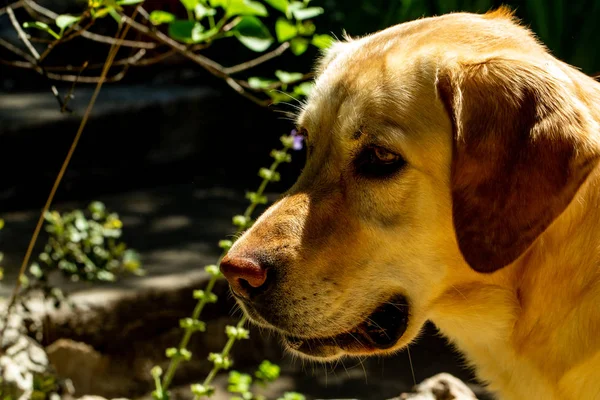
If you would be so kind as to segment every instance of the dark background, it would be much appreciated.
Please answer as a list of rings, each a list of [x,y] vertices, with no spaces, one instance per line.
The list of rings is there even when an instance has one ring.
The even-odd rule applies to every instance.
[[[263,109],[238,96],[225,84],[186,60],[174,56],[164,63],[150,67],[132,69],[121,82],[105,85],[99,101],[113,106],[113,110],[94,114],[57,196],[57,200],[89,199],[102,194],[173,184],[253,186],[256,170],[269,162],[268,151],[279,144],[277,138],[293,127],[279,111],[294,111],[293,104],[281,104]],[[0,64],[0,210],[38,207],[42,204],[74,135],[92,85],[79,84],[75,90],[75,112],[69,116],[60,114],[53,105],[48,81],[34,72]],[[339,37],[344,29],[351,35],[362,35],[407,20],[454,11],[482,12],[505,4],[514,9],[525,25],[530,26],[555,55],[591,74],[600,73],[599,37],[600,1],[535,0],[506,2],[486,0],[465,1],[429,0],[314,0],[311,4],[325,7],[325,14],[315,20],[319,32],[330,32]],[[48,65],[79,65],[84,61],[103,62],[108,47],[78,38],[55,51],[47,61]],[[287,54],[251,71],[251,75],[268,76],[276,69],[292,71],[309,71],[318,52],[312,48],[300,58]],[[231,39],[231,43],[208,48],[206,55],[227,66],[256,56]],[[42,4],[60,13],[79,11],[84,3],[79,0],[43,0]],[[146,9],[161,9],[183,14],[178,0],[147,0]],[[295,163],[283,173],[284,180],[274,190],[282,191],[293,182],[302,165],[302,157],[295,157]],[[0,19],[0,36],[14,39],[14,32],[5,14]],[[95,28],[96,32],[110,34],[114,31],[114,22],[108,18]],[[18,94],[30,93],[27,101],[15,112]],[[16,15],[23,21],[30,18],[22,9]],[[0,49],[0,59],[11,59],[12,55]],[[71,85],[59,84],[64,94]],[[120,56],[127,56],[129,50],[122,50]]]

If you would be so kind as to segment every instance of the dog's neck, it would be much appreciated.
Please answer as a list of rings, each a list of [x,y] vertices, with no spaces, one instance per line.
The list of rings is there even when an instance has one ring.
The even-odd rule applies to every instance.
[[[455,280],[438,300],[432,311],[431,320],[477,365],[481,379],[491,378],[491,389],[499,390],[506,399],[567,399],[561,388],[577,375],[583,380],[576,385],[584,391],[586,379],[600,381],[600,371],[594,367],[594,376],[580,377],[590,373],[590,368],[584,366],[586,362],[594,365],[600,361],[600,243],[600,167],[596,167],[569,206],[521,258],[511,265],[491,275],[464,273],[473,279]],[[589,398],[589,392],[581,391],[582,398]]]

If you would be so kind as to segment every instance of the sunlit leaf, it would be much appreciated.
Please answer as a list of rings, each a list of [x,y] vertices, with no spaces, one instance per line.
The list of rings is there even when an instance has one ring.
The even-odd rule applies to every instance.
[[[76,23],[80,20],[80,17],[75,16],[66,14],[64,15],[60,15],[56,18],[55,22],[57,26],[61,29],[61,32],[65,30],[67,28]]]
[[[181,4],[188,10],[194,10],[197,5],[201,3],[200,2],[199,0],[180,0]]]
[[[269,96],[270,97],[273,104],[277,104],[285,101],[289,101],[291,99],[296,98],[296,97],[287,93],[283,93],[279,91],[273,90],[266,92]]]
[[[144,2],[146,0],[118,0],[117,3],[118,5],[122,6],[126,6],[139,4]]]
[[[109,15],[120,25],[122,21],[122,17],[121,16],[117,11],[116,9],[111,7],[108,10]]]
[[[237,24],[234,30],[234,34],[240,42],[250,49],[257,52],[263,52],[273,43],[274,39],[265,25],[257,18],[253,16],[246,16]]]
[[[289,4],[288,0],[265,0],[266,3],[270,5],[270,6],[283,13],[287,13],[287,11]]]
[[[256,1],[248,0],[229,0],[229,1],[226,7],[226,15],[229,16],[243,15],[248,16],[268,16],[268,12],[266,8],[263,4]]]
[[[315,33],[316,28],[315,24],[310,21],[304,21],[304,22],[300,24],[299,23],[297,28],[299,34],[305,36],[311,36]]]
[[[56,39],[60,39],[60,36],[55,32],[46,24],[42,22],[36,21],[32,22],[26,22],[22,24],[23,28],[30,29],[37,29],[45,32],[49,34],[55,38]]]
[[[151,12],[149,18],[150,22],[154,25],[160,25],[164,23],[170,23],[176,20],[176,16],[168,12],[159,10],[156,10]]]
[[[280,70],[276,70],[275,74],[279,80],[283,83],[287,84],[302,79],[303,75],[302,73],[292,72],[288,72]]]
[[[276,22],[275,26],[275,30],[278,42],[284,42],[289,40],[298,35],[298,31],[295,25],[289,21],[283,18],[279,18]]]
[[[248,82],[249,86],[255,89],[267,89],[277,81],[273,81],[275,80],[259,77],[252,77],[248,79]]]
[[[334,38],[329,35],[325,34],[320,34],[322,35],[317,35],[313,36],[311,43],[315,46],[321,49],[325,49],[330,47],[334,42]]]
[[[200,3],[195,6],[194,11],[195,16],[197,20],[201,20],[205,17],[209,16],[213,16],[216,14],[216,10],[212,8],[207,7]]]
[[[303,20],[313,18],[323,14],[324,10],[323,8],[319,7],[308,7],[310,8],[298,9],[293,11],[293,13],[294,17],[298,20]]]
[[[314,88],[314,83],[312,82],[302,82],[294,87],[293,93],[300,96],[309,96],[312,91]]]
[[[175,20],[169,24],[168,32],[171,37],[179,41],[187,43],[197,43],[205,39],[202,34],[204,30],[203,26],[199,23],[194,21],[182,20]]]
[[[291,51],[297,56],[298,56],[304,53],[307,49],[309,45],[309,40],[305,38],[297,37],[293,39],[292,39],[290,43],[291,47]]]

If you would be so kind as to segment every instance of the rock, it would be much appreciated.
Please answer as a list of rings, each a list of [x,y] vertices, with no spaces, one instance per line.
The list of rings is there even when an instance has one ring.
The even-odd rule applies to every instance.
[[[414,393],[406,393],[401,395],[397,400],[477,400],[475,395],[468,386],[459,379],[447,373],[441,373],[425,380],[415,387]]]
[[[89,345],[68,339],[60,339],[46,348],[50,362],[59,376],[69,379],[78,393],[85,393],[89,391],[94,381],[106,373],[108,361],[104,356],[96,351]]]
[[[44,394],[49,394],[58,389],[47,357],[44,351],[36,341],[27,336],[23,320],[19,312],[13,312],[10,317],[2,341],[0,351],[0,376],[2,383],[0,390],[1,398],[15,398],[24,399],[31,398],[36,387],[43,386],[49,390]]]

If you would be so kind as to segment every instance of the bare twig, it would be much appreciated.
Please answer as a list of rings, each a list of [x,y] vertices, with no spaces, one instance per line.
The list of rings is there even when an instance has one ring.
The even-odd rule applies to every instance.
[[[0,8],[0,16],[5,15],[3,14],[7,13],[7,9],[10,8],[13,10],[19,9],[19,8],[23,7],[24,3],[22,0],[11,4],[5,7]]]
[[[14,12],[10,6],[6,8],[6,11],[9,16],[11,22],[17,33],[19,37],[27,47],[36,60],[39,60],[40,56],[36,49],[33,46],[27,37],[16,18]]]
[[[31,64],[35,64],[37,60],[30,55],[11,43],[7,41],[0,37],[0,45],[15,54],[25,59],[31,63]]]
[[[153,31],[146,26],[133,20],[129,16],[122,15],[122,20],[123,22],[139,32],[170,47],[201,66],[218,77],[225,78],[227,74],[224,73],[223,66],[212,60],[204,56],[190,52],[185,45],[179,43],[159,31]]]
[[[241,17],[237,17],[227,24],[223,26],[221,30],[224,32],[227,32],[234,28],[236,25],[240,23],[242,19]]]
[[[71,70],[80,74],[78,75],[66,75],[49,72],[54,69],[49,68],[45,69],[41,67],[36,63],[19,61],[0,60],[0,63],[26,69],[32,69],[50,79],[53,80],[69,82],[94,83],[98,83],[101,77],[87,76],[82,76],[80,75],[83,69],[91,68],[90,66],[80,67]],[[111,77],[104,78],[106,82],[115,82],[121,80],[125,75],[128,68],[133,65],[137,65],[137,63],[145,54],[146,50],[140,48],[134,55],[112,63],[112,66],[122,65],[125,66],[124,70]],[[62,72],[67,69],[61,68]]]
[[[76,85],[78,81],[74,81],[70,88],[68,93],[65,95],[64,102],[64,108],[60,110],[62,111],[60,112],[64,112],[67,105],[70,100],[74,97],[73,93]],[[87,67],[88,66],[88,62],[86,60],[82,66],[79,72],[78,77],[80,77],[83,72]]]
[[[233,78],[228,77],[224,79],[228,85],[241,95],[245,97],[255,103],[261,106],[267,106],[272,102],[269,100],[262,100],[248,92]]]
[[[75,32],[71,34],[75,29],[74,25],[71,25],[68,30],[61,35],[61,37],[48,44],[47,48],[42,52],[39,58],[39,62],[42,62],[50,53],[55,47],[62,43],[68,42],[69,41],[80,35],[88,29],[94,24],[94,21],[92,20],[81,30]],[[88,14],[86,11],[81,18],[87,18]]]
[[[48,79],[48,75],[44,69],[39,65],[40,55],[30,42],[27,37],[25,33],[22,29],[11,7],[7,7],[6,11],[9,16],[11,22],[16,31],[19,37],[24,43],[29,50],[35,60],[33,62],[37,67],[40,73]],[[51,84],[50,89],[57,101],[61,110],[66,110],[70,111],[64,103],[56,86]]]
[[[232,67],[224,68],[223,72],[228,75],[230,75],[241,72],[248,69],[252,68],[256,66],[272,59],[279,56],[285,52],[290,46],[289,42],[284,42],[274,50],[264,54],[254,59],[237,65]]]
[[[81,36],[93,41],[113,45],[117,44],[117,40],[111,37],[93,33],[83,29],[79,24],[74,24],[74,29],[78,31],[83,30]],[[53,21],[60,15],[38,4],[32,0],[23,0],[25,6]],[[149,49],[153,49],[157,47],[156,43],[127,40],[123,39],[119,44],[120,47],[127,47]]]

